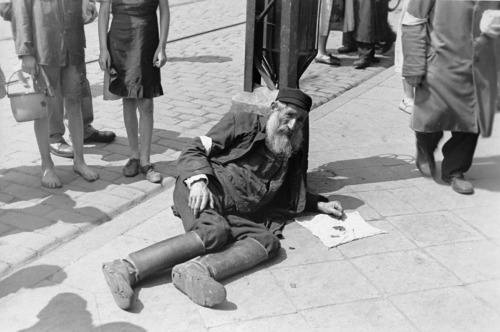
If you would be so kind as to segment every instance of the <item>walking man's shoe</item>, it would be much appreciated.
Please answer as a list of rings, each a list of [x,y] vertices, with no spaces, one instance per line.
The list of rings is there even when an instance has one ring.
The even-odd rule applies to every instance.
[[[62,138],[60,142],[50,143],[49,149],[52,154],[60,157],[67,158],[74,158],[74,150],[72,146],[70,145]]]
[[[363,69],[368,67],[372,65],[372,64],[379,63],[380,61],[380,60],[374,57],[361,57],[353,62],[353,67],[354,65],[355,69]]]
[[[116,137],[115,133],[111,131],[106,131],[94,130],[90,136],[84,139],[84,143],[86,144],[91,143],[109,143],[113,141]]]
[[[473,186],[470,181],[469,181],[465,179],[463,174],[459,174],[461,175],[456,175],[452,176],[449,178],[442,178],[445,182],[449,183],[454,191],[463,194],[469,195],[474,193],[474,189]]]

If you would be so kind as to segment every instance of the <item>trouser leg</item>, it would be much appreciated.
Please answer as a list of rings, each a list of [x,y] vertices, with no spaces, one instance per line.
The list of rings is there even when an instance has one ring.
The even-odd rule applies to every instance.
[[[442,177],[445,181],[450,179],[454,175],[462,175],[468,171],[472,164],[474,155],[478,140],[479,134],[474,133],[452,132],[452,136],[444,145],[442,149],[443,155],[444,156],[442,164]]]
[[[59,89],[55,89],[55,96],[52,98],[47,98],[49,107],[51,109],[51,113],[49,119],[50,143],[57,143],[61,142],[65,133],[64,114],[63,97],[62,99],[61,89],[57,88]]]
[[[167,239],[130,254],[127,258],[103,264],[103,273],[115,301],[120,308],[126,310],[132,306],[134,294],[133,287],[141,280],[157,273],[173,267],[177,264],[188,260],[198,256],[204,253],[205,249],[199,237],[194,232],[190,232]]]
[[[221,212],[224,208],[223,198],[220,186],[215,179],[211,179],[208,186],[212,193],[215,201],[215,209],[205,209],[196,217],[188,204],[189,194],[189,190],[185,184],[178,177],[174,191],[173,198],[175,208],[181,219],[186,232],[191,231],[196,233],[201,239],[205,246],[207,253],[216,251],[226,245],[230,235],[230,227],[226,218]]]
[[[370,43],[360,42],[358,40],[357,45],[359,56],[359,58],[364,59],[373,59],[375,54],[375,44]]]

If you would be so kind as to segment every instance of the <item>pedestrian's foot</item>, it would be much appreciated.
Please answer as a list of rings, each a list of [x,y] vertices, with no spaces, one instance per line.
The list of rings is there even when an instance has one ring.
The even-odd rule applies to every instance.
[[[90,136],[84,139],[84,143],[86,144],[91,143],[109,143],[113,141],[116,137],[115,133],[111,131],[106,131],[94,130]]]
[[[99,174],[93,170],[85,164],[74,164],[73,168],[74,172],[83,177],[86,181],[91,182],[95,181],[99,178]]]
[[[330,54],[328,55],[326,55],[322,54],[324,55],[319,55],[315,58],[315,62],[334,66],[340,66],[340,59]]]
[[[474,189],[473,186],[470,181],[469,181],[465,179],[463,174],[458,174],[460,175],[454,175],[448,178],[444,177],[442,178],[445,182],[449,183],[454,191],[463,194],[469,195],[474,193]]]
[[[374,57],[369,57],[371,58],[361,58],[353,62],[353,67],[354,65],[355,69],[362,69],[366,68],[375,63],[379,63],[380,61],[380,60]]]
[[[125,177],[134,177],[139,173],[140,169],[140,163],[139,159],[131,158],[131,160],[130,158],[124,167],[123,166],[122,173],[123,173]]]
[[[140,166],[140,169],[141,173],[145,175],[147,180],[150,182],[155,183],[159,183],[162,181],[163,177],[160,173],[155,170],[154,164],[146,164],[148,165]]]
[[[63,138],[60,142],[50,143],[49,148],[51,153],[54,155],[65,158],[73,158],[74,156],[74,151],[72,146],[67,143]]]
[[[63,186],[54,169],[50,168],[51,169],[42,170],[42,177],[41,182],[43,187],[49,188],[52,189],[56,188],[60,188]]]

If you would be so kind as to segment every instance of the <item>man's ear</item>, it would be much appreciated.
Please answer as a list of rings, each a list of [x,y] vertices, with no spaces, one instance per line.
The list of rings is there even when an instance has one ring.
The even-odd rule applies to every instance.
[[[278,103],[277,101],[273,101],[271,104],[271,109],[272,111],[276,111],[278,108]]]

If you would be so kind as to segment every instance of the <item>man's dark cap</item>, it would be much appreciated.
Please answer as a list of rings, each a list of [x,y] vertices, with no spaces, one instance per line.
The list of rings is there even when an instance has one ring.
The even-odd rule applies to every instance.
[[[312,101],[311,97],[303,92],[299,89],[291,88],[283,88],[279,90],[276,100],[285,103],[293,104],[309,112],[312,105]]]

